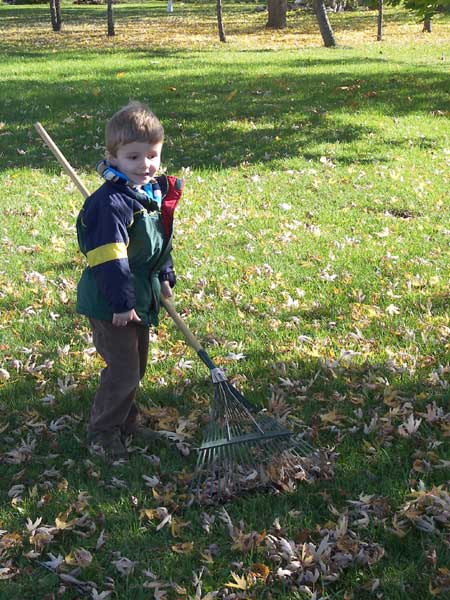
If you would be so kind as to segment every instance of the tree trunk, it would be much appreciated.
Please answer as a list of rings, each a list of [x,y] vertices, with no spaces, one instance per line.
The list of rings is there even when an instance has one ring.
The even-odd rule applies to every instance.
[[[114,36],[115,34],[114,18],[113,9],[113,0],[108,0],[107,3],[107,32],[108,36]]]
[[[377,41],[382,41],[383,35],[383,0],[378,0],[378,20],[377,37]]]
[[[423,23],[423,27],[422,32],[430,33],[432,32],[431,17],[425,17]]]
[[[325,5],[324,0],[313,0],[313,5],[324,44],[327,47],[336,47],[336,42],[334,36],[328,17]]]
[[[226,38],[223,24],[222,13],[222,0],[217,0],[216,5],[216,10],[218,26],[219,36],[220,41],[225,43],[226,42]]]
[[[50,7],[51,19],[52,27],[53,31],[58,32],[61,30],[62,23],[61,19],[60,6],[60,0],[50,0]]]
[[[282,29],[286,27],[287,0],[268,0],[268,20],[266,26],[267,28],[276,29]]]

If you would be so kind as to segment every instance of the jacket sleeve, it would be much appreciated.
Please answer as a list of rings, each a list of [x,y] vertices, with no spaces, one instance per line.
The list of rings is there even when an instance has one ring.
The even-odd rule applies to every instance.
[[[168,281],[172,289],[176,283],[176,274],[174,268],[173,261],[171,255],[162,267],[159,274],[159,281]]]
[[[128,262],[127,246],[129,241],[128,228],[133,219],[132,211],[120,194],[113,194],[85,208],[83,216],[85,231],[85,246],[87,259],[99,290],[103,294],[115,313],[130,311],[136,305],[134,285]]]

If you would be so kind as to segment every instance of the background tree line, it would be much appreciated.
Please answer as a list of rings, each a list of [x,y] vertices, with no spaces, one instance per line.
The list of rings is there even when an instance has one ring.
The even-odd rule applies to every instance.
[[[284,29],[287,24],[287,13],[289,9],[301,9],[314,11],[325,47],[333,47],[338,45],[327,13],[348,10],[356,10],[362,7],[378,10],[377,27],[377,40],[381,41],[383,36],[383,10],[385,5],[396,6],[402,6],[413,13],[418,20],[423,22],[423,31],[431,33],[432,27],[432,18],[438,13],[450,11],[450,0],[294,0],[290,2],[286,0],[267,0],[267,7],[261,6],[262,10],[267,10],[267,20],[266,27],[272,29]],[[115,36],[114,5],[118,2],[113,0],[74,0],[74,4],[106,4],[107,35]],[[62,31],[61,0],[49,0],[51,24],[53,31],[57,32]],[[226,42],[223,14],[223,0],[215,0],[219,38],[221,42]],[[5,0],[11,4],[46,4],[48,0]],[[173,3],[170,9],[168,4],[168,13],[173,11]],[[188,4],[189,0],[184,1]]]

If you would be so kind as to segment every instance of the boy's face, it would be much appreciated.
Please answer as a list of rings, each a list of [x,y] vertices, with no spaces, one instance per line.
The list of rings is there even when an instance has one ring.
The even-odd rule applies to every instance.
[[[160,166],[161,158],[162,142],[154,144],[150,144],[146,142],[136,142],[120,145],[115,156],[108,156],[111,164],[125,175],[133,183],[137,185],[146,185],[158,170]]]

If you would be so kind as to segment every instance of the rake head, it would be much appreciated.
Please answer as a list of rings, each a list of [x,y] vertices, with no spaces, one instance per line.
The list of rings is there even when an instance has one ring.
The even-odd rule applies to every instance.
[[[194,500],[201,504],[213,504],[227,501],[245,492],[271,488],[293,490],[299,480],[311,481],[327,469],[327,459],[321,452],[317,451],[301,436],[295,435],[278,421],[268,415],[255,415],[253,407],[231,383],[219,371],[219,375],[213,373],[214,391],[214,399],[211,405],[209,421],[202,444],[198,449],[198,459],[191,486],[191,490]]]

